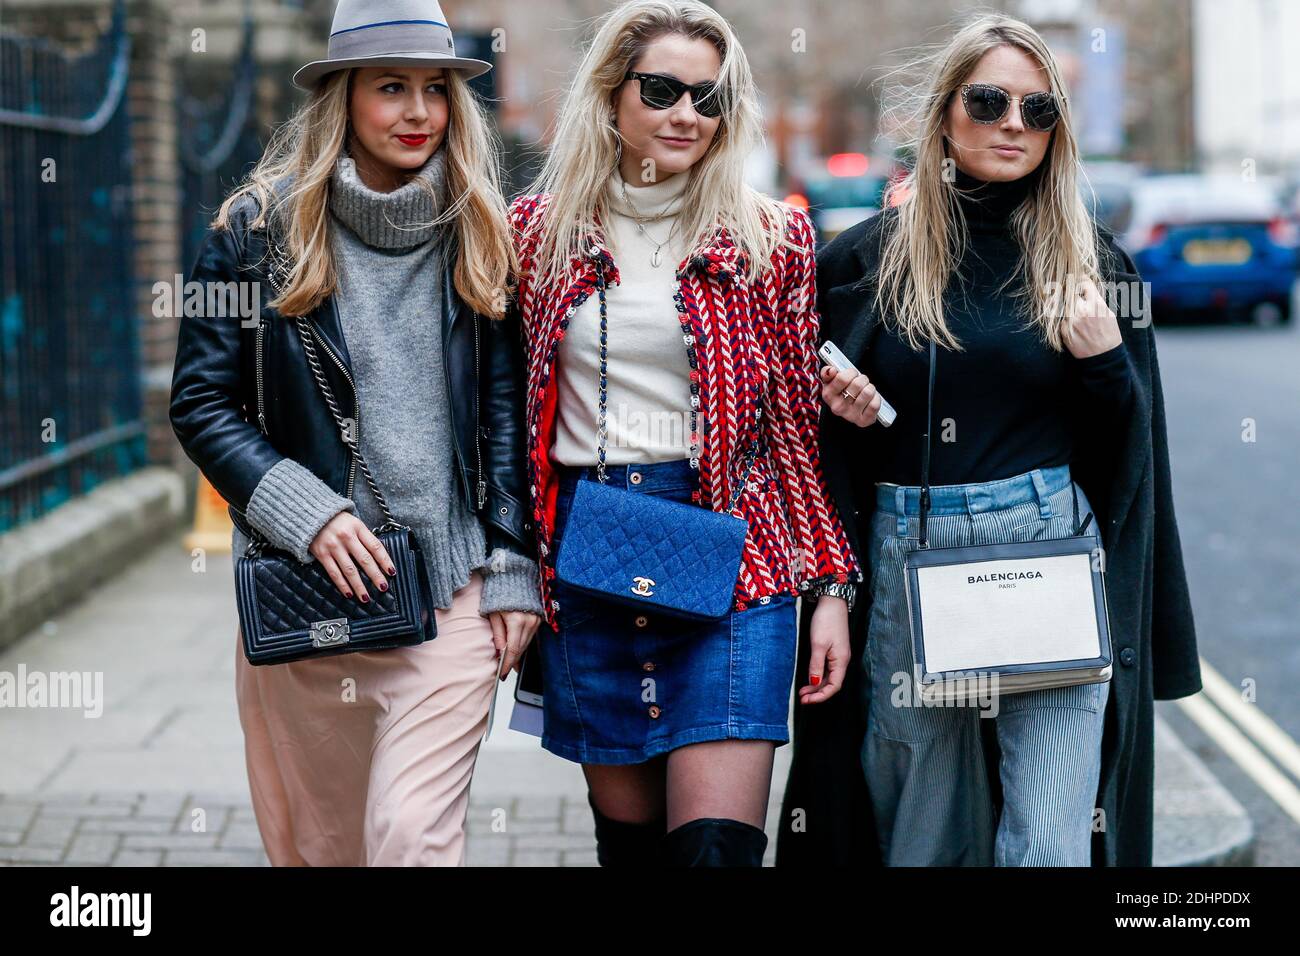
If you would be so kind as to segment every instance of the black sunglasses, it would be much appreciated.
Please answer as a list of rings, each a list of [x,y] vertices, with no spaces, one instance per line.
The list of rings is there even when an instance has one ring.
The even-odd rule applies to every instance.
[[[640,97],[643,104],[651,109],[662,110],[672,108],[686,92],[690,92],[693,108],[702,116],[715,118],[721,115],[723,106],[717,84],[710,82],[688,85],[673,77],[661,74],[627,71],[625,80],[635,79],[640,81]]]
[[[1060,119],[1060,107],[1056,96],[1050,92],[1035,92],[1019,98],[1011,96],[1006,90],[996,86],[985,84],[964,84],[961,88],[962,101],[967,114],[973,122],[984,124],[992,124],[1000,120],[1007,112],[1013,100],[1019,99],[1022,119],[1026,127],[1035,131],[1046,132],[1052,130]]]

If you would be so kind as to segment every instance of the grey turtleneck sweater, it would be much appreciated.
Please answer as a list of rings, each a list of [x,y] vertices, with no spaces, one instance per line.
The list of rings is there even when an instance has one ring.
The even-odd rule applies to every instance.
[[[333,176],[330,205],[333,248],[338,277],[337,303],[361,409],[360,447],[395,519],[411,526],[425,554],[433,605],[446,609],[474,569],[483,568],[484,581],[479,613],[509,610],[541,612],[537,564],[532,559],[499,548],[487,557],[484,528],[465,502],[455,470],[454,438],[448,413],[447,383],[442,352],[440,287],[445,226],[433,223],[444,205],[446,149],[439,149],[409,183],[389,193],[374,192],[361,182],[351,157],[340,157]],[[358,468],[352,499],[341,497],[305,467],[286,457],[259,482],[246,511],[249,522],[278,547],[288,550],[305,563],[314,559],[307,550],[317,533],[337,514],[347,509],[373,528],[384,521],[382,510]],[[232,546],[241,554],[248,542],[236,526]]]

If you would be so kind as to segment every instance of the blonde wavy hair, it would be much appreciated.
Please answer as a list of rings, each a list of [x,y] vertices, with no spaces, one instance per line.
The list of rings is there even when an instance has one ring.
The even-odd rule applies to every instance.
[[[702,158],[686,174],[689,178],[682,204],[682,234],[693,239],[695,249],[724,230],[746,257],[748,279],[758,281],[777,249],[791,245],[785,236],[789,206],[758,192],[744,181],[745,160],[762,141],[762,125],[756,88],[748,61],[729,23],[710,7],[695,0],[629,0],[602,17],[557,115],[551,149],[532,191],[550,195],[537,246],[536,269],[543,282],[553,282],[563,275],[572,257],[581,253],[598,233],[597,217],[608,222],[607,184],[618,164],[620,135],[613,123],[614,98],[626,75],[654,40],[670,34],[709,41],[718,50],[721,64],[717,82],[723,109],[716,135]]]
[[[295,114],[276,131],[266,151],[245,182],[225,200],[213,222],[214,228],[227,229],[233,207],[247,196],[256,200],[259,208],[252,227],[261,229],[272,217],[284,236],[292,265],[283,293],[268,303],[287,317],[309,313],[336,290],[337,274],[331,251],[329,204],[332,174],[347,144],[351,82],[354,68],[328,73]],[[515,265],[506,205],[500,186],[499,152],[494,131],[477,96],[457,70],[445,70],[450,119],[443,148],[447,150],[447,194],[450,200],[436,222],[455,224],[457,255],[452,277],[458,294],[477,312],[498,319],[504,314]]]
[[[1028,327],[1038,326],[1046,343],[1058,353],[1064,347],[1063,330],[1068,321],[1063,305],[1082,279],[1099,280],[1099,250],[1092,220],[1078,192],[1079,155],[1062,77],[1055,58],[1038,33],[1024,22],[999,15],[981,14],[966,24],[937,52],[918,55],[892,74],[895,100],[886,104],[885,127],[900,131],[915,155],[915,167],[895,186],[892,195],[905,197],[896,207],[897,221],[884,238],[876,282],[875,307],[917,351],[931,339],[950,350],[963,350],[944,320],[943,296],[969,238],[966,222],[950,191],[958,188],[944,177],[947,154],[942,124],[948,107],[985,53],[1007,44],[1025,51],[1044,68],[1062,111],[1039,169],[1029,174],[1037,179],[1027,197],[1013,215],[1011,226],[1022,251],[1018,277],[1025,281],[1011,293],[1021,300]]]

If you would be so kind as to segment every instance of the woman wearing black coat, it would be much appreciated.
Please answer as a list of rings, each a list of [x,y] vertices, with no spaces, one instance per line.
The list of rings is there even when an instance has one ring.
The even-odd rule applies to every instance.
[[[1188,696],[1201,688],[1195,636],[1173,505],[1162,390],[1146,299],[1132,260],[1088,220],[1076,192],[1077,153],[1059,73],[1040,37],[1019,21],[987,16],[962,29],[938,58],[921,118],[916,165],[891,209],[841,234],[817,259],[821,339],[834,341],[864,376],[823,374],[822,457],[833,494],[864,572],[874,572],[851,613],[854,654],[843,694],[820,709],[798,709],[777,864],[1151,865],[1154,700]],[[899,548],[881,553],[881,529],[879,484],[916,485],[925,411],[926,339],[939,343],[935,436],[954,415],[959,441],[934,444],[935,486],[1064,474],[1097,520],[1104,548],[1114,668],[1109,685],[1090,685],[1095,696],[1047,703],[1034,767],[1005,794],[1001,791],[999,729],[984,719],[961,766],[910,766],[907,747],[879,736],[880,702],[869,727],[865,662],[888,652],[866,643],[896,640],[878,603],[902,600],[882,583]],[[898,420],[887,432],[876,423],[880,394],[898,409]],[[965,776],[958,793],[935,796],[953,773]],[[923,731],[912,756],[933,754]],[[1040,765],[1060,761],[1060,781]],[[1065,825],[1057,801],[1072,807]],[[1069,774],[1092,760],[1091,774]],[[800,648],[806,655],[807,613]]]

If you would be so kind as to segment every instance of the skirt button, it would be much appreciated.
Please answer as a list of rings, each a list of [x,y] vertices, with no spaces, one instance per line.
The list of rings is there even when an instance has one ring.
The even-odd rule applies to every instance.
[[[651,705],[648,710],[648,713],[651,719],[658,719],[661,713],[661,708],[657,705]]]
[[[637,627],[642,628],[646,627],[648,623],[648,618],[644,615],[640,615],[635,618],[635,623]]]
[[[639,485],[642,481],[642,475],[637,472],[632,472],[629,476],[629,481],[635,485]]]
[[[648,672],[652,672],[656,669],[656,665],[652,662],[647,661],[642,664],[643,671]]]

